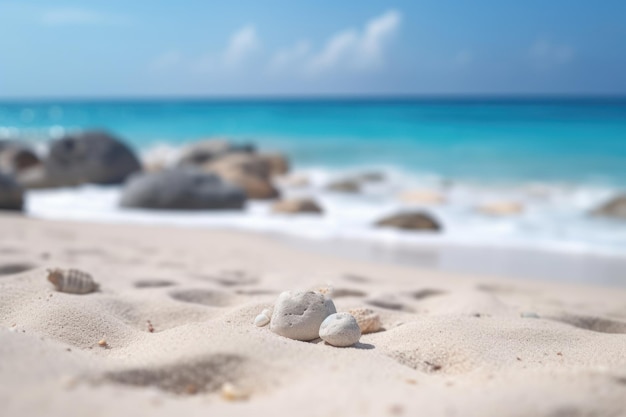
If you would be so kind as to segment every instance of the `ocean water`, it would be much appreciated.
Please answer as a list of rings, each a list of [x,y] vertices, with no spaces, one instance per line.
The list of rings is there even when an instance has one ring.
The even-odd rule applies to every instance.
[[[267,202],[251,202],[244,213],[231,212],[175,213],[155,213],[117,208],[120,188],[88,186],[71,189],[30,192],[27,209],[35,217],[161,223],[214,227],[227,227],[277,232],[317,239],[355,239],[373,241],[388,245],[450,245],[544,248],[548,250],[616,256],[626,255],[626,222],[590,217],[588,211],[626,188],[626,99],[610,99],[526,99],[336,100],[92,101],[0,102],[0,138],[31,141],[42,150],[46,141],[71,131],[89,128],[107,128],[123,138],[147,160],[173,160],[182,146],[202,138],[220,136],[240,142],[254,142],[260,149],[277,150],[288,154],[296,171],[310,177],[310,186],[298,189],[283,187],[284,194],[314,196],[325,207],[325,216],[272,216]],[[436,235],[376,229],[371,224],[383,215],[410,208],[423,208],[442,221],[444,232]],[[359,195],[342,195],[325,190],[328,181],[372,170],[385,173],[384,182],[368,184]],[[475,207],[501,201],[521,203],[524,212],[513,216],[495,217],[482,214]],[[432,205],[403,202],[398,196],[409,189],[435,193],[445,199],[445,204]]]

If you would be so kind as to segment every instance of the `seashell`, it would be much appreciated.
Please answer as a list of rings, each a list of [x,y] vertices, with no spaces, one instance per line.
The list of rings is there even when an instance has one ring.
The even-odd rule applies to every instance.
[[[361,308],[356,308],[348,311],[356,320],[361,330],[361,333],[364,334],[371,333],[379,331],[382,327],[380,316],[371,309]]]
[[[270,318],[266,315],[262,313],[263,314],[260,314],[255,318],[254,323],[257,327],[263,327],[270,323]]]
[[[91,275],[82,271],[74,269],[65,270],[56,268],[49,270],[47,279],[52,283],[57,291],[66,293],[77,294],[86,294],[92,292],[97,291],[99,286],[93,279]]]

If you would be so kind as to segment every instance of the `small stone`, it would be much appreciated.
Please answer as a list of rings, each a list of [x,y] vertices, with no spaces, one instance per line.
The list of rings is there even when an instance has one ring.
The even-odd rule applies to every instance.
[[[226,383],[221,387],[220,393],[223,399],[229,401],[239,401],[244,400],[248,398],[248,394],[242,390],[230,383]]]
[[[520,203],[513,201],[498,201],[496,202],[489,203],[478,207],[477,210],[482,213],[487,215],[496,216],[506,216],[519,214],[524,211],[524,206]]]
[[[534,312],[522,312],[521,314],[520,312],[520,317],[523,318],[540,318],[538,314]]]
[[[319,330],[319,337],[329,344],[338,347],[346,347],[351,346],[358,342],[361,335],[361,331],[355,317],[348,313],[343,312],[341,313],[336,313],[329,316],[323,321]]]
[[[361,308],[356,308],[348,311],[356,320],[358,324],[362,334],[372,333],[379,331],[382,327],[380,316],[371,309]]]
[[[268,308],[263,310],[262,311],[261,315],[262,314],[268,317],[268,318],[272,316],[272,309]]]
[[[270,323],[270,318],[264,314],[262,313],[255,317],[254,324],[258,327],[263,327]]]
[[[291,339],[303,341],[309,341],[318,338],[321,323],[331,314],[337,311],[331,299],[326,299],[322,293],[311,291],[287,291],[280,294],[275,304],[273,313],[271,319],[270,330],[277,334]]]

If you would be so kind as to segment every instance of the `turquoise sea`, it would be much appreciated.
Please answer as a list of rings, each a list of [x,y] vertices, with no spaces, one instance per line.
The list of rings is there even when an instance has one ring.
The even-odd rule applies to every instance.
[[[517,247],[618,256],[626,255],[626,222],[592,217],[589,211],[626,189],[626,98],[530,99],[441,98],[435,99],[320,99],[61,101],[0,102],[0,139],[19,139],[33,142],[42,149],[46,141],[70,131],[89,128],[107,128],[126,140],[148,161],[173,159],[183,145],[202,138],[219,136],[288,154],[296,170],[309,178],[310,186],[298,189],[283,187],[283,194],[314,196],[324,207],[326,215],[286,217],[272,215],[267,202],[251,202],[243,213],[152,213],[118,209],[119,188],[89,186],[72,189],[30,192],[26,208],[34,217],[160,223],[279,232],[316,239],[368,240],[389,245],[456,245],[492,247]],[[371,225],[383,215],[410,208],[426,209],[444,224],[444,233],[433,235],[406,233],[377,229]],[[386,175],[382,183],[367,185],[361,194],[348,196],[327,191],[327,182],[363,171],[380,170]],[[499,217],[487,216],[476,209],[482,205],[502,202],[520,204],[524,210],[517,215]],[[406,202],[397,196],[414,190],[439,195],[444,203],[436,205]]]
[[[473,179],[492,182],[525,181],[599,182],[626,185],[626,98],[607,99],[467,99],[287,100],[90,101],[0,102],[0,137],[16,136],[39,140],[76,128],[102,127],[114,131],[141,151],[158,144],[178,145],[209,136],[225,136],[287,151],[301,166],[346,166],[380,164],[397,166],[410,171],[435,173],[454,179]]]

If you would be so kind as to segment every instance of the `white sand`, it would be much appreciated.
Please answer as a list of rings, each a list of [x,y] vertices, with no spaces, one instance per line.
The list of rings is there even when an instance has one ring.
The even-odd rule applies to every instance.
[[[237,415],[344,416],[386,415],[427,416],[513,416],[626,415],[626,290],[459,276],[418,269],[346,260],[299,249],[264,236],[200,230],[46,222],[5,215],[0,216],[0,348],[0,414],[4,416],[111,416],[140,415],[220,416]],[[307,343],[285,339],[252,324],[256,315],[286,289],[311,288],[331,284],[335,289],[335,303],[339,312],[358,307],[369,307],[381,315],[385,331],[364,335],[356,348],[334,348],[319,342]],[[55,292],[46,280],[46,267],[71,267],[90,272],[103,288],[99,293],[78,296]],[[236,402],[220,394],[225,382],[232,385]],[[521,312],[536,312],[541,318],[522,318]],[[97,346],[104,337],[109,347]],[[155,333],[148,332],[148,319]]]

